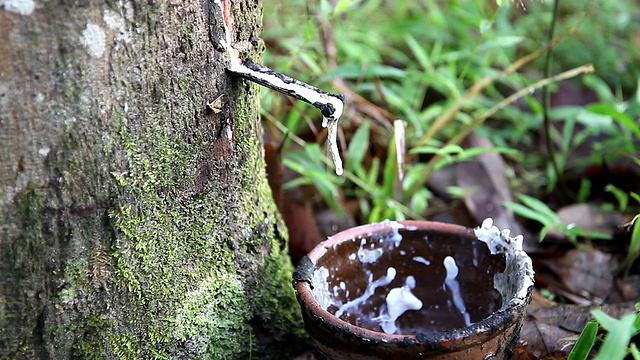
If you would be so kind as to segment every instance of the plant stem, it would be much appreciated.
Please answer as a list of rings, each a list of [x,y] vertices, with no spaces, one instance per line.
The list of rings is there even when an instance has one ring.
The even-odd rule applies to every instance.
[[[548,160],[551,164],[559,185],[564,191],[568,191],[567,194],[571,193],[565,183],[563,175],[559,168],[556,156],[555,149],[552,137],[552,133],[553,129],[550,114],[550,109],[551,105],[550,101],[551,95],[550,87],[548,85],[543,88],[543,100],[545,137]],[[559,4],[560,0],[554,0],[553,14],[548,37],[549,42],[553,39],[555,27],[558,17]],[[553,53],[553,47],[548,49],[545,61],[545,66],[544,70],[546,79],[551,76]]]

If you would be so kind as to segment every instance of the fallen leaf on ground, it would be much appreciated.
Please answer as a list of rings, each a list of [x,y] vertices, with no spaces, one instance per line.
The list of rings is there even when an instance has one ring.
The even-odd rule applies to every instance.
[[[477,160],[461,162],[455,165],[457,186],[472,190],[464,194],[464,201],[468,210],[479,224],[489,216],[493,219],[495,225],[501,229],[510,229],[513,235],[524,233],[515,219],[512,210],[505,207],[502,203],[513,201],[509,181],[506,176],[506,163],[500,154],[493,152],[486,152],[476,156]],[[467,146],[489,148],[494,146],[489,140],[473,132],[467,139]]]
[[[552,353],[556,353],[560,351],[565,351],[567,346],[567,341],[570,339],[577,340],[578,335],[574,332],[565,330],[557,326],[545,324],[530,317],[526,317],[520,335],[520,340],[518,346],[522,348],[532,355],[538,357],[545,357]]]
[[[621,225],[628,221],[622,213],[615,211],[606,211],[595,205],[584,203],[577,203],[563,207],[556,212],[563,223],[568,225],[573,224],[577,226],[584,231],[589,232],[595,232],[612,235],[620,231]],[[552,228],[548,233],[549,236],[560,238],[566,238],[566,235],[559,231]]]
[[[618,271],[620,264],[616,257],[612,255],[592,248],[586,249],[572,249],[559,259],[544,261],[544,264],[552,270],[569,290],[581,296],[589,298],[597,297],[596,302],[601,302],[609,296],[614,286],[614,274]]]
[[[595,309],[599,309],[611,316],[617,318],[635,311],[635,302],[625,302],[625,303],[597,306],[560,305],[552,307],[537,309],[529,312],[530,316],[537,320],[546,324],[560,327],[564,329],[578,333],[582,331],[587,322],[593,319],[591,311]]]
[[[535,287],[532,292],[531,298],[531,302],[527,308],[527,312],[528,314],[533,311],[542,308],[546,308],[558,305],[557,303],[550,299],[541,295],[539,291]]]
[[[617,279],[616,284],[621,293],[624,300],[627,301],[640,301],[640,275],[633,275],[625,278]]]
[[[292,360],[315,360],[315,358],[312,353],[308,351],[308,352],[303,353],[298,355],[291,359]]]

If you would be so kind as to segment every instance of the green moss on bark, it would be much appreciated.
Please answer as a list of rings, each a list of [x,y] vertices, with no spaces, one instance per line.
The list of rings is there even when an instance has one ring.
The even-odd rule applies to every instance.
[[[273,203],[264,170],[257,88],[224,73],[224,55],[214,49],[220,26],[204,3],[96,3],[94,7],[77,9],[72,19],[61,5],[47,4],[58,9],[60,24],[43,17],[43,28],[64,28],[63,34],[46,42],[57,45],[50,52],[57,75],[51,83],[51,108],[37,115],[54,121],[33,121],[31,127],[48,126],[50,152],[36,174],[12,195],[12,214],[3,217],[2,234],[11,234],[7,262],[21,270],[10,274],[34,279],[12,288],[20,295],[21,312],[7,306],[17,302],[0,294],[0,326],[18,313],[25,325],[24,336],[13,336],[0,353],[53,358],[185,358],[244,359],[248,357],[282,359],[303,336],[301,320],[290,283],[292,269],[286,251],[286,233]],[[259,2],[233,2],[241,40],[256,39],[260,17]],[[101,59],[88,55],[78,39],[89,18],[107,31],[107,50]],[[105,9],[121,13],[128,29],[135,29],[128,41],[120,40],[100,20]],[[225,109],[219,114],[207,114],[205,104],[222,94]],[[260,43],[255,46],[246,56],[259,59]],[[32,116],[28,108],[14,116]],[[34,68],[51,66],[39,63]]]
[[[240,349],[250,349],[250,338],[246,336],[252,332],[245,322],[250,310],[248,300],[243,292],[243,283],[241,279],[231,273],[213,273],[211,277],[203,280],[198,289],[188,292],[175,315],[173,337],[179,341],[190,342],[189,348],[193,349],[192,353],[187,355],[191,357],[205,356],[219,359],[237,357]]]
[[[290,283],[292,268],[283,246],[284,239],[265,175],[262,151],[255,151],[261,135],[256,121],[257,111],[253,96],[237,102],[233,119],[230,139],[223,137],[213,140],[226,142],[225,156],[219,159],[213,158],[207,182],[197,187],[184,186],[201,182],[199,171],[182,171],[177,174],[171,169],[192,169],[200,154],[211,146],[205,142],[188,145],[151,132],[133,137],[123,131],[121,135],[129,162],[127,175],[116,174],[118,181],[136,202],[122,207],[112,213],[113,223],[121,235],[112,254],[119,290],[128,292],[129,302],[121,311],[132,313],[120,321],[133,321],[127,328],[148,328],[141,334],[118,333],[110,336],[112,348],[170,357],[198,357],[220,359],[245,358],[249,353],[260,354],[261,358],[280,358],[294,349],[288,341],[303,338],[301,319]],[[151,142],[155,145],[155,152],[141,151],[138,145]],[[120,344],[112,339],[140,339],[137,343]],[[146,319],[135,318],[146,307]]]

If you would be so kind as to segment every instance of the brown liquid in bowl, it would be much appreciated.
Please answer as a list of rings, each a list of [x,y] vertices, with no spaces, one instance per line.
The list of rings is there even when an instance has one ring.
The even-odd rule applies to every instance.
[[[375,281],[385,276],[390,266],[398,272],[391,284],[378,287],[368,300],[344,312],[339,318],[355,325],[377,331],[382,331],[379,320],[375,320],[386,306],[385,299],[391,289],[404,286],[407,276],[415,277],[416,287],[410,291],[424,303],[420,310],[409,310],[399,317],[396,323],[400,334],[417,334],[465,327],[464,316],[454,304],[452,293],[444,284],[447,273],[442,261],[448,256],[453,257],[459,270],[456,280],[459,284],[461,296],[472,324],[486,318],[502,306],[502,297],[494,287],[494,275],[505,270],[505,255],[491,255],[486,244],[472,237],[439,233],[422,230],[398,229],[402,239],[399,243],[394,240],[392,232],[367,236],[365,245],[361,245],[362,238],[345,241],[331,249],[316,264],[317,268],[324,267],[329,270],[328,288],[333,297],[333,303],[344,304],[362,295],[366,290],[371,278]],[[358,257],[358,250],[362,248],[366,250],[383,249],[382,255],[375,262],[363,263]],[[339,307],[332,304],[327,310],[334,315]]]

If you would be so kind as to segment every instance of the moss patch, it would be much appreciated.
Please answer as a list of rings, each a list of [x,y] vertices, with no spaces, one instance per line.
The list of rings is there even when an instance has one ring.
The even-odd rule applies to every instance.
[[[280,358],[295,348],[290,346],[291,339],[298,341],[302,336],[302,326],[290,281],[292,268],[282,244],[284,235],[276,230],[277,216],[266,178],[260,143],[261,134],[257,122],[256,88],[249,87],[250,95],[238,88],[230,122],[232,137],[207,137],[188,142],[167,134],[162,125],[165,121],[159,113],[148,121],[145,133],[137,133],[124,126],[120,134],[128,162],[127,170],[113,175],[128,200],[110,213],[119,237],[110,258],[114,268],[117,289],[127,301],[115,307],[119,315],[118,325],[112,327],[107,346],[119,354],[145,357],[243,359],[252,354],[259,354],[259,358]]]
[[[135,2],[132,9],[113,9],[132,16],[125,21],[133,31],[129,42],[118,42],[103,59],[69,56],[55,64],[65,71],[72,69],[70,80],[61,76],[57,117],[60,139],[47,158],[46,194],[39,183],[17,195],[15,201],[23,237],[14,241],[22,250],[8,262],[39,276],[33,289],[46,289],[48,298],[21,312],[29,316],[29,330],[45,322],[40,338],[32,341],[52,358],[210,358],[214,359],[283,358],[301,336],[302,327],[290,282],[292,269],[284,246],[286,235],[276,213],[264,171],[257,87],[226,75],[221,54],[211,47],[217,31],[212,14],[202,14],[202,3],[151,5]],[[243,39],[255,38],[259,15],[259,3],[247,2],[235,10]],[[224,97],[223,112],[206,115],[205,104],[222,93]],[[11,299],[0,297],[0,323],[9,322],[8,305]],[[73,49],[74,36],[69,35],[61,45]],[[88,17],[84,15],[77,29],[82,30]]]
[[[248,349],[250,345],[246,336],[252,330],[244,323],[249,311],[249,302],[243,291],[243,283],[238,277],[228,273],[221,273],[202,281],[198,289],[188,292],[177,313],[174,321],[175,329],[172,334],[176,339],[187,343],[186,355],[191,358],[201,356],[224,359],[237,356],[239,349]]]

